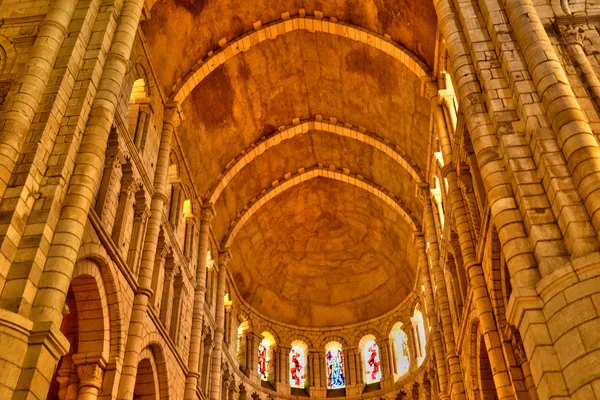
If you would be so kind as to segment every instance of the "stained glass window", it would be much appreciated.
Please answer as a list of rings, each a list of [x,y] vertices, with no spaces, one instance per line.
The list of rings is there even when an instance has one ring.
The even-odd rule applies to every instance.
[[[419,310],[417,305],[414,311],[412,320],[413,324],[413,334],[415,339],[418,365],[420,366],[424,360],[426,353],[426,339],[424,323],[422,314]]]
[[[300,346],[292,346],[290,353],[290,383],[291,387],[298,388],[305,388],[306,364],[306,357],[304,349]]]
[[[395,371],[397,375],[401,376],[408,372],[410,367],[410,353],[408,341],[408,337],[405,332],[401,329],[402,323],[399,323],[394,326],[390,335],[392,340],[394,350],[395,362]]]
[[[374,339],[369,339],[362,347],[362,355],[365,365],[365,383],[368,384],[379,382],[381,380],[380,359],[379,348]]]
[[[258,373],[261,380],[266,381],[268,380],[269,360],[269,347],[267,342],[264,340],[259,344],[258,355]]]
[[[326,360],[327,382],[327,389],[336,389],[345,388],[344,363],[343,353],[341,348],[336,346],[337,347],[330,347],[326,352]]]

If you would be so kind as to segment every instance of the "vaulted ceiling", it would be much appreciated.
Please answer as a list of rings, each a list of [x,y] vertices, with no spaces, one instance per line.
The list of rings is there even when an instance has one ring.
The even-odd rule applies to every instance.
[[[424,95],[423,82],[432,66],[435,51],[436,23],[433,5],[426,1],[406,0],[342,0],[320,1],[278,0],[158,0],[143,27],[164,93],[181,102],[185,119],[177,132],[197,187],[206,202],[214,203],[217,216],[212,226],[218,241],[232,249],[230,270],[238,292],[251,307],[271,318],[298,326],[325,327],[353,323],[376,317],[396,308],[414,287],[417,256],[412,244],[413,232],[418,231],[423,207],[416,198],[416,184],[424,179],[430,151],[430,102]]]

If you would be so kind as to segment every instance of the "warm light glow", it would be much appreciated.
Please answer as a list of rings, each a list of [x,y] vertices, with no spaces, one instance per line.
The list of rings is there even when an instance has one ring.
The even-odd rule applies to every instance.
[[[393,351],[395,359],[395,377],[397,378],[408,372],[410,367],[410,354],[408,342],[408,337],[402,329],[403,323],[399,322],[395,324],[390,333],[390,338],[392,342],[394,351]]]
[[[426,341],[424,323],[422,314],[416,306],[413,316],[412,320],[413,326],[413,335],[415,339],[416,346],[417,352],[417,357],[418,365],[420,366],[424,360],[426,353]]]
[[[191,200],[186,200],[184,201],[183,210],[183,217],[186,218],[189,216],[192,216],[192,209]]]

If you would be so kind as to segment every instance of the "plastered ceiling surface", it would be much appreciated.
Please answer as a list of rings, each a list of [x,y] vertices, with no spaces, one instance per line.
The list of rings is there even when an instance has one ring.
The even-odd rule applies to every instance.
[[[342,170],[390,196],[415,217],[422,214],[422,206],[416,198],[416,177],[428,168],[430,103],[424,96],[423,81],[402,63],[374,47],[339,36],[299,30],[260,43],[228,60],[199,82],[182,104],[185,119],[176,131],[197,190],[204,198],[212,195],[217,216],[212,225],[217,242],[222,243],[229,237],[233,257],[229,269],[237,290],[247,304],[266,316],[296,326],[321,328],[354,323],[377,317],[397,307],[414,288],[417,260],[413,244],[413,229],[391,205],[363,188],[321,177],[297,184],[270,199],[251,216],[231,239],[231,229],[250,206],[276,183],[300,171],[318,166]],[[305,8],[308,15],[319,9],[326,15],[390,36],[430,66],[434,54],[435,14],[429,2],[372,0],[358,1],[185,1],[159,0],[152,8],[152,18],[143,25],[154,60],[162,67],[156,73],[166,93],[224,36],[230,40],[252,29],[252,22],[279,20],[281,13]],[[281,126],[291,126],[299,121],[328,121],[377,139],[365,140],[354,134],[342,134],[313,125],[300,134],[283,135]],[[266,151],[246,158],[215,195],[213,190],[241,154],[250,151],[265,138],[274,138]],[[402,163],[391,152],[402,153]]]

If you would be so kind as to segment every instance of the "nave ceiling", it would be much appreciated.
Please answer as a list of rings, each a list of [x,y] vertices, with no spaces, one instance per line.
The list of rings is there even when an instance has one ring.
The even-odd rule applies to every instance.
[[[338,21],[368,30],[373,36],[387,34],[405,50],[406,58],[394,58],[374,45],[324,32],[298,29],[258,43],[228,59],[193,86],[180,105],[185,119],[176,131],[196,189],[206,203],[213,202],[216,216],[212,226],[217,242],[231,249],[230,273],[243,300],[265,316],[287,324],[320,328],[355,323],[380,316],[398,306],[414,288],[418,257],[412,244],[414,231],[420,231],[422,206],[416,196],[418,183],[422,182],[429,166],[430,142],[430,101],[425,95],[424,76],[420,76],[431,69],[435,52],[436,20],[432,5],[426,2],[356,1],[301,2],[297,1],[183,1],[159,0],[151,10],[152,18],[142,24],[163,92],[174,98],[187,78],[211,50],[217,52],[222,37],[230,41],[254,30],[253,23],[259,19],[264,27],[288,11],[293,21],[303,7],[307,18],[313,18],[316,10]],[[337,180],[327,176],[327,171],[335,171]]]

